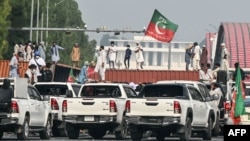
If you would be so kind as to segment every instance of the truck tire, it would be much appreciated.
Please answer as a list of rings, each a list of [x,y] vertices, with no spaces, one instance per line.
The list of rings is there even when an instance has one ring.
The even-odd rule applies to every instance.
[[[51,135],[51,121],[50,117],[48,117],[46,125],[44,128],[44,130],[39,132],[40,136],[40,139],[49,139]]]
[[[138,131],[140,130],[136,131],[130,132],[131,136],[130,134],[132,140],[135,141],[141,140],[143,135],[142,131]]]
[[[72,124],[66,123],[66,127],[67,133],[69,139],[77,139],[79,136],[80,130],[76,125]]]
[[[2,139],[3,135],[4,132],[0,130],[0,139]]]
[[[120,131],[115,131],[115,135],[116,139],[117,139],[121,140],[126,139],[126,138],[128,134],[128,128],[127,123],[124,117],[122,121],[122,122],[120,126],[121,126],[120,129]]]
[[[24,120],[24,122],[22,126],[21,127],[21,133],[17,133],[17,139],[20,140],[26,140],[28,138],[29,134],[29,118],[27,115]]]
[[[212,133],[213,137],[217,137],[218,136],[220,132],[220,127],[219,118],[217,115],[215,126],[212,131]]]
[[[184,133],[180,133],[179,138],[180,136],[180,141],[190,141],[192,132],[191,121],[190,117],[187,117],[185,126],[184,127]]]
[[[212,134],[212,121],[211,117],[209,117],[208,122],[208,126],[206,130],[203,134],[203,140],[211,140]]]
[[[107,129],[102,127],[98,127],[100,128],[96,128],[99,130],[97,131],[94,129],[88,129],[88,134],[95,139],[100,139],[104,137],[106,135]]]

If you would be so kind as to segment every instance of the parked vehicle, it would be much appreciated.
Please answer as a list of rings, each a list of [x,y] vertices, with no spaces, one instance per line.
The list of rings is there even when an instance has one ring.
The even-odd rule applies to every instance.
[[[27,84],[28,80],[25,78],[8,78],[11,82],[11,89],[13,89],[14,95],[10,100],[2,98],[8,93],[2,93],[2,88],[0,91],[0,95],[1,99],[0,104],[0,138],[2,138],[4,132],[11,132],[16,133],[18,140],[26,140],[31,132],[34,133],[39,133],[41,139],[49,139],[52,125],[52,117],[51,110],[49,105],[43,98],[35,87]],[[0,84],[3,85],[4,78],[0,78]]]
[[[241,120],[240,124],[243,125],[250,125],[250,96],[246,96],[245,101],[245,106],[246,114],[245,114],[241,116]]]
[[[216,110],[210,105],[211,97],[205,97],[193,86],[185,84],[178,84],[173,82],[169,83],[153,84],[145,85],[140,92],[138,97],[132,98],[128,98],[126,105],[126,115],[132,140],[141,140],[142,136],[145,131],[155,131],[157,140],[164,140],[165,137],[173,135],[178,135],[182,141],[190,140],[193,131],[194,132],[201,133],[204,140],[211,140],[212,136],[212,130],[216,123],[217,115]],[[214,96],[214,101],[219,97]]]
[[[209,98],[213,99],[210,94],[210,83],[206,83],[198,81],[179,80],[170,80],[164,81],[165,80],[156,82],[158,84],[174,83],[179,84],[186,84],[194,86],[202,95],[204,97],[211,97]],[[218,136],[221,130],[221,129],[224,125],[224,116],[223,118],[224,113],[222,113],[218,107],[219,106],[215,104],[214,101],[208,101],[214,109],[215,110],[217,115],[216,118],[216,124],[213,129],[212,132],[213,136]],[[222,89],[223,96],[224,95],[226,95],[224,89]],[[221,100],[223,99],[224,101],[223,97]]]
[[[136,95],[135,91],[130,87],[126,84],[112,83],[87,83],[89,84],[84,84],[81,88],[79,92],[79,97],[73,98],[65,98],[62,104],[63,118],[66,123],[66,128],[69,139],[75,139],[79,137],[79,129],[87,129],[88,134],[94,138],[99,139],[106,135],[106,131],[114,132],[116,139],[125,139],[127,136],[127,124],[125,116],[125,104],[128,97],[135,97]]]
[[[46,97],[46,101],[48,102],[51,107],[52,112],[54,116],[53,121],[52,132],[53,136],[66,136],[65,127],[65,123],[63,122],[62,115],[62,104],[64,99],[67,95],[67,93],[71,93],[72,97],[77,97],[77,95],[81,87],[81,84],[72,83],[58,82],[37,82],[39,83],[35,83],[34,85],[43,97]]]

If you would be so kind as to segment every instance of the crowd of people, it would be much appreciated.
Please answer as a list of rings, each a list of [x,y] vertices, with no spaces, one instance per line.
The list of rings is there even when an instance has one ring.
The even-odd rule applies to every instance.
[[[55,64],[60,60],[59,49],[65,50],[64,49],[55,43],[57,42],[53,42],[48,53],[51,58],[46,64],[46,60],[49,60],[46,56],[46,51],[47,49],[43,41],[42,41],[38,44],[35,42],[28,41],[28,42],[24,44],[20,43],[13,42],[14,47],[13,54],[13,55],[10,61],[10,68],[9,77],[19,77],[19,66],[18,66],[20,61],[28,62],[28,67],[25,73],[25,77],[28,78],[28,82],[32,84],[37,82],[46,81],[53,81],[53,73],[55,68]]]

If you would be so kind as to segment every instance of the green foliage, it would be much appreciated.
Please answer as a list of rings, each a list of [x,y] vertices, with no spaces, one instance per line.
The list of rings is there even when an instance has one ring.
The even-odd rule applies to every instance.
[[[60,31],[48,31],[48,38],[46,38],[46,31],[39,31],[39,37],[37,42],[40,42],[41,38],[45,41],[47,48],[47,53],[49,53],[53,40],[60,46],[65,48],[65,50],[60,50],[60,63],[71,65],[72,64],[70,54],[73,44],[77,42],[81,48],[81,58],[80,65],[83,65],[83,61],[91,61],[93,57],[96,44],[95,40],[89,42],[89,37],[83,32],[71,32],[69,35],[64,32]],[[78,5],[76,1],[72,0],[49,0],[49,8],[48,27],[51,28],[77,28],[75,27],[83,28],[85,24],[81,18],[81,13],[79,9],[78,10]],[[10,19],[11,23],[11,27],[30,27],[31,15],[31,0],[23,0],[21,2],[14,0],[9,0],[12,7],[11,15],[9,19]],[[12,31],[9,33],[8,40],[10,42],[15,41],[25,43],[29,41],[30,31]],[[47,0],[40,0],[39,19],[39,27],[46,27],[47,17],[46,18],[47,12]],[[37,1],[39,0],[34,0],[33,23],[33,27],[36,27],[37,23]],[[13,44],[9,48],[8,53],[5,54],[5,59],[9,58],[13,51]],[[33,31],[32,41],[36,41],[36,31]],[[46,61],[50,61],[49,57]],[[41,26],[41,24],[43,18],[43,22]],[[43,12],[43,17],[41,16]]]
[[[8,35],[8,28],[10,24],[10,23],[7,19],[10,13],[11,9],[9,2],[9,0],[1,0],[0,3],[0,10],[1,8],[0,17],[0,34],[1,32],[0,37],[0,59],[3,59],[3,53],[5,53],[7,48],[8,48],[8,43],[6,39]]]

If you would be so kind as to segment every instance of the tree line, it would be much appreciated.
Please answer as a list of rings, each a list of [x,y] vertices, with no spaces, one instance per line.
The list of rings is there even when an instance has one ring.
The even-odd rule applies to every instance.
[[[0,10],[1,8],[0,17],[0,60],[6,60],[12,58],[13,48],[13,42],[20,42],[24,44],[29,41],[30,31],[19,31],[9,30],[10,27],[15,28],[30,27],[31,11],[31,0],[24,0],[20,1],[12,0],[0,0]],[[60,62],[65,64],[72,65],[70,54],[71,50],[73,46],[76,42],[80,45],[81,49],[81,58],[80,64],[82,65],[84,61],[89,61],[93,60],[93,56],[95,51],[96,44],[97,44],[96,40],[89,40],[89,36],[84,33],[86,32],[75,32],[67,33],[60,31],[48,31],[48,38],[46,38],[46,31],[41,32],[39,31],[38,41],[39,43],[41,38],[47,43],[47,53],[49,53],[52,42],[55,41],[59,45],[65,48],[65,50],[60,52]],[[51,28],[83,28],[85,24],[81,17],[81,11],[79,10],[77,2],[73,0],[49,0],[48,27]],[[37,15],[39,18],[39,27],[46,27],[47,13],[47,0],[40,0],[39,7],[39,16],[37,13],[37,4],[38,0],[34,0],[33,15],[33,27],[36,27],[37,23]],[[36,31],[33,30],[32,42],[36,40]]]

